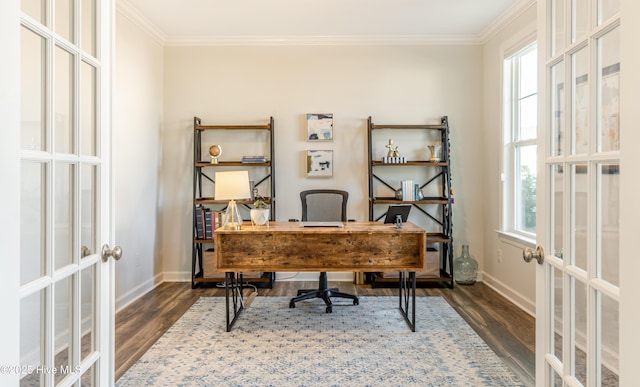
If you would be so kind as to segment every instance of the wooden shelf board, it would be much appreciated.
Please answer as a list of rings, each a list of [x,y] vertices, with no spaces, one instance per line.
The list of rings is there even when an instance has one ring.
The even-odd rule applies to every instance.
[[[192,280],[196,283],[220,282],[224,282],[225,278],[223,275],[220,277],[209,277],[205,278],[201,277],[196,277]],[[244,283],[245,282],[252,283],[261,283],[270,282],[270,277],[266,277],[262,276],[264,277],[252,278],[243,278]]]
[[[447,125],[437,124],[438,125],[430,124],[432,125],[426,124],[408,125],[396,124],[392,125],[376,124],[371,124],[371,129],[394,129],[398,130],[403,129],[426,129],[443,130],[447,129]]]
[[[449,199],[445,197],[427,197],[422,200],[418,201],[404,201],[396,199],[392,197],[374,197],[373,202],[375,204],[448,204]]]
[[[216,204],[225,205],[229,203],[229,200],[217,200],[213,197],[202,197],[194,199],[195,204]],[[256,201],[248,199],[246,200],[236,200],[236,204],[242,204],[251,205]],[[271,204],[271,199],[272,198],[268,197],[264,199],[267,204]]]
[[[219,161],[216,165],[206,161],[199,161],[195,163],[195,167],[217,167],[240,166],[265,166],[267,167],[271,166],[271,160],[264,163],[244,163],[240,161]]]
[[[193,129],[201,131],[206,130],[271,130],[270,124],[256,125],[197,125],[197,123]]]
[[[372,161],[372,166],[428,166],[438,166],[445,167],[450,164],[446,161],[434,162],[428,161],[424,161],[414,160],[412,161],[407,161],[404,163],[387,163],[380,161]]]
[[[433,233],[427,232],[427,243],[439,243],[437,242],[447,243],[451,242],[451,237],[449,237],[441,233]]]

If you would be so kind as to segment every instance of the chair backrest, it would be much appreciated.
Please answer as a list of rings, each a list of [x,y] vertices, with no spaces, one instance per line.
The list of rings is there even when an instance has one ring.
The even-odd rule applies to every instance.
[[[302,221],[347,221],[347,208],[348,192],[340,190],[326,189],[313,189],[300,192],[300,196],[302,203]]]

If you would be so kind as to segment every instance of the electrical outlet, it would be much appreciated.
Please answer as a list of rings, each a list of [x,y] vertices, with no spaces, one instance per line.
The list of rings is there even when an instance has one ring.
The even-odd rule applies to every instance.
[[[497,257],[498,263],[502,263],[502,253],[501,249],[498,249],[497,252]]]

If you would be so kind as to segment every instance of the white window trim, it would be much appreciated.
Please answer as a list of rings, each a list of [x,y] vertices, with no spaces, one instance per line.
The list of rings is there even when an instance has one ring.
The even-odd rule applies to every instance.
[[[514,208],[515,174],[515,160],[512,160],[514,156],[516,143],[512,142],[513,119],[511,109],[506,108],[506,98],[512,99],[513,95],[510,70],[505,71],[505,61],[517,53],[531,45],[536,43],[537,35],[534,28],[529,32],[516,38],[501,50],[501,78],[502,84],[501,107],[501,124],[502,131],[501,154],[500,195],[500,230],[495,230],[499,235],[500,239],[511,244],[524,247],[534,247],[536,242],[536,235],[532,233],[526,233],[515,230],[515,214],[512,209]],[[517,142],[517,145],[536,144],[537,139]],[[507,172],[507,166],[511,168]]]

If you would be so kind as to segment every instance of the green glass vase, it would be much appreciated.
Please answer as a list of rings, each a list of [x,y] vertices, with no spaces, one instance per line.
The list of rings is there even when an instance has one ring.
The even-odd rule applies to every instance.
[[[458,257],[454,259],[453,266],[453,273],[455,282],[462,285],[471,285],[475,283],[477,278],[478,262],[469,254],[469,245],[462,245],[462,254]]]

